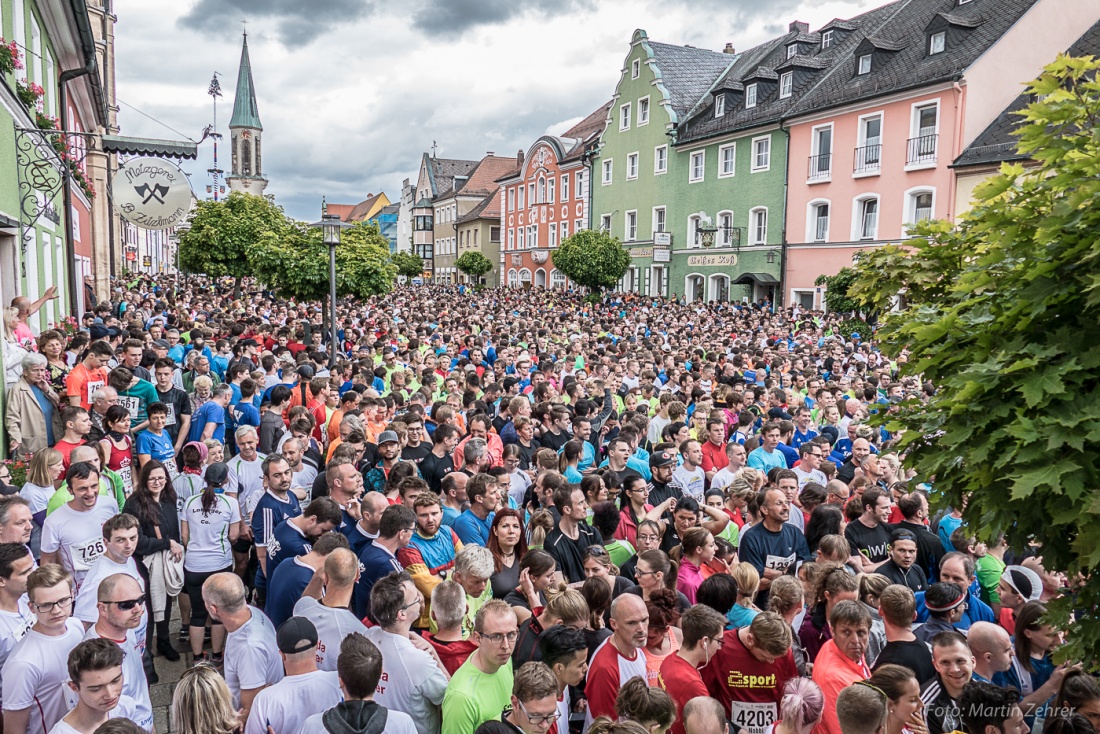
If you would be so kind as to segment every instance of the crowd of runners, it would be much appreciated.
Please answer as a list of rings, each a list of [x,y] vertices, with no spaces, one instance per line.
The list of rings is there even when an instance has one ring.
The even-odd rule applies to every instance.
[[[157,658],[190,663],[173,690],[169,730],[183,734],[568,734],[810,734],[1027,734],[1090,734],[1100,727],[1100,684],[1079,665],[1052,661],[1063,635],[1046,620],[1046,603],[1064,592],[1065,578],[1042,565],[1041,538],[1025,549],[981,542],[960,508],[936,509],[935,487],[917,483],[893,437],[871,420],[905,400],[924,400],[935,387],[899,373],[899,364],[837,316],[747,303],[687,303],[612,293],[596,304],[568,291],[401,287],[384,297],[338,304],[335,364],[323,305],[288,302],[247,282],[137,277],[83,315],[77,329],[36,333],[27,322],[48,300],[16,299],[4,313],[5,425],[10,461],[0,471],[0,689],[4,734],[130,733],[155,730],[149,685],[158,681]]]

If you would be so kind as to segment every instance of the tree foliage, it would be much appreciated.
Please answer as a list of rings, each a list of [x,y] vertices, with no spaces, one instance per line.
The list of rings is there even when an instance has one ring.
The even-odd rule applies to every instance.
[[[424,262],[421,257],[411,252],[396,252],[390,256],[390,260],[396,268],[397,274],[410,278],[421,276],[424,271]]]
[[[922,224],[904,247],[882,247],[858,261],[850,295],[866,309],[884,309],[900,294],[903,308],[886,316],[878,333],[890,355],[912,354],[899,365],[902,374],[930,379],[938,391],[925,405],[912,400],[887,419],[894,430],[905,430],[900,444],[923,479],[933,482],[934,500],[959,507],[966,495],[965,524],[986,540],[1005,532],[1009,544],[1019,549],[1037,540],[1045,568],[1067,573],[1076,593],[1050,604],[1054,621],[1069,631],[1069,642],[1060,655],[1095,665],[1100,658],[1100,628],[1091,612],[1100,604],[1100,396],[1100,351],[1094,346],[1100,339],[1100,137],[1094,134],[1100,124],[1100,61],[1062,56],[1027,91],[1039,100],[1023,111],[1018,146],[1037,166],[1008,165],[975,190],[976,206],[953,226],[942,222]],[[1075,625],[1066,624],[1072,609],[1089,610]]]
[[[857,277],[856,271],[850,267],[843,267],[833,276],[819,275],[814,284],[826,287],[824,298],[826,310],[837,313],[857,313],[860,309],[860,304],[855,300],[849,297],[849,290]]]
[[[231,276],[239,279],[252,274],[247,252],[250,247],[271,234],[278,236],[288,227],[288,221],[282,209],[266,198],[240,192],[232,192],[228,197],[219,201],[199,201],[190,222],[190,228],[181,233],[179,247],[180,266],[186,271],[205,274],[211,277]]]
[[[589,288],[595,298],[603,289],[615,287],[630,265],[630,255],[623,247],[620,241],[602,230],[582,230],[565,239],[552,257],[554,266],[576,284]]]
[[[460,271],[475,278],[479,278],[493,269],[493,263],[487,257],[480,252],[476,251],[468,251],[456,260],[455,267]]]
[[[269,233],[249,248],[248,254],[252,272],[258,280],[284,297],[300,300],[324,300],[329,295],[329,254],[320,230],[295,221],[281,233]],[[379,234],[377,227],[364,223],[358,223],[342,232],[341,241],[336,250],[336,275],[337,297],[352,296],[363,298],[390,292],[397,271],[390,259],[387,240]]]

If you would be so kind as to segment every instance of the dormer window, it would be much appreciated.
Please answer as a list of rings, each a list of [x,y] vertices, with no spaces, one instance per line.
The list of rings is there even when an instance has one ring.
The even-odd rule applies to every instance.
[[[786,58],[789,59],[794,57],[798,52],[798,48],[797,44],[792,44],[787,47],[787,54]]]
[[[726,109],[726,104],[725,106],[726,99],[724,95],[720,95],[715,98],[715,116],[716,118],[724,116]]]
[[[857,75],[865,75],[870,73],[872,65],[872,54],[865,54],[858,57],[857,66]]]
[[[944,52],[946,43],[946,31],[940,31],[929,35],[929,42],[928,55],[936,55]]]
[[[831,47],[834,41],[834,32],[831,30],[827,30],[822,32],[821,37],[821,49],[824,50]]]
[[[793,89],[793,72],[784,72],[780,78],[780,98],[788,98],[791,96]]]
[[[753,83],[745,87],[745,105],[746,109],[754,108],[757,104],[757,84]]]

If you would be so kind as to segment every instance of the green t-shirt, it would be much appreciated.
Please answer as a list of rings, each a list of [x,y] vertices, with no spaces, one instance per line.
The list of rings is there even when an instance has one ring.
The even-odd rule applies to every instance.
[[[123,482],[118,474],[110,470],[105,470],[100,477],[100,496],[107,496],[113,493],[121,513],[126,500]],[[68,488],[67,483],[62,483],[49,499],[46,512],[47,516],[55,511],[60,507],[74,498]]]
[[[615,539],[605,543],[604,546],[608,553],[614,565],[621,568],[635,553],[634,547],[625,541]]]
[[[148,381],[140,379],[125,391],[118,391],[118,403],[129,410],[131,418],[132,427],[136,426],[147,421],[148,417],[147,409],[151,403],[158,402],[160,398],[154,386]]]
[[[976,560],[976,573],[981,590],[980,599],[990,605],[1000,604],[1000,599],[997,591],[1000,579],[1006,567],[1004,563],[988,552],[986,555]]]
[[[471,734],[484,722],[498,719],[503,709],[510,704],[513,682],[513,672],[511,660],[503,666],[494,674],[489,675],[482,672],[475,666],[472,655],[456,672],[449,682],[442,706],[442,734]]]

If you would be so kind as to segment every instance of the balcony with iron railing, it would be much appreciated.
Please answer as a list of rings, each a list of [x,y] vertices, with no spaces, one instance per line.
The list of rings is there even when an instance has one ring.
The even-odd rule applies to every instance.
[[[881,144],[869,144],[855,148],[853,173],[857,175],[862,174],[878,173],[881,169]]]
[[[908,139],[906,164],[911,166],[935,164],[937,160],[937,153],[938,135],[933,133],[922,134],[917,137]]]
[[[831,178],[831,153],[821,153],[821,154],[810,156],[808,160],[808,179],[811,181],[819,181]]]

